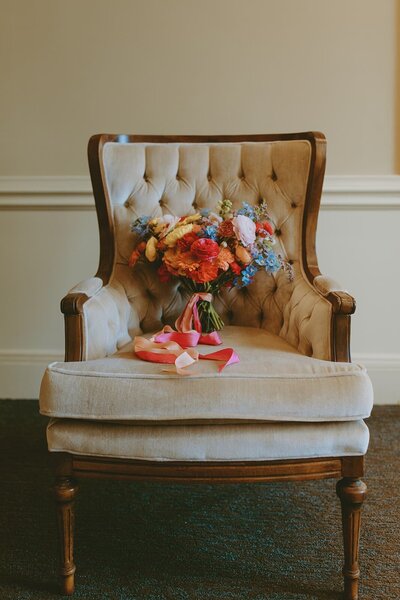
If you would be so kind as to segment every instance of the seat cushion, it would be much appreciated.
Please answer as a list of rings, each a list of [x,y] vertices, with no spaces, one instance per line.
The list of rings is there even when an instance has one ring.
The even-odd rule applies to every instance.
[[[241,363],[229,366],[219,375],[215,361],[200,360],[193,368],[195,374],[185,377],[163,372],[163,365],[145,362],[135,357],[131,343],[115,354],[104,359],[65,363],[59,362],[51,364],[46,371],[41,385],[40,400],[41,413],[53,417],[117,421],[184,423],[222,422],[315,421],[335,421],[358,420],[369,416],[372,406],[372,386],[364,368],[352,363],[337,363],[315,359],[302,355],[281,338],[262,329],[230,326],[222,331],[223,347],[233,347],[239,355]],[[215,347],[201,346],[202,354],[215,351]]]
[[[359,455],[366,454],[369,438],[368,428],[363,421],[356,421],[337,423],[275,423],[212,425],[140,425],[92,422],[61,419],[55,419],[50,422],[47,432],[49,450],[89,456],[167,461],[230,461],[271,460]]]

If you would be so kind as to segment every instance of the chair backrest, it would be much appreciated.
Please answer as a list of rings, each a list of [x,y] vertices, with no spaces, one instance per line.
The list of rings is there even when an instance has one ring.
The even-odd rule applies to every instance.
[[[150,265],[136,267],[134,271],[127,264],[136,240],[129,227],[132,221],[142,215],[158,216],[167,213],[180,216],[202,208],[214,209],[219,200],[229,198],[237,208],[244,201],[253,204],[266,200],[277,238],[278,252],[294,264],[295,280],[291,283],[284,272],[279,272],[274,276],[258,272],[255,282],[247,288],[224,291],[215,304],[225,323],[261,327],[280,335],[285,328],[285,309],[290,303],[298,280],[312,279],[312,269],[317,267],[315,252],[315,232],[325,164],[325,139],[322,134],[304,133],[277,135],[184,137],[96,135],[89,141],[89,160],[99,222],[101,247],[99,274],[105,282],[116,280],[122,284],[132,307],[130,334],[154,330],[174,321],[182,309],[186,297],[179,285],[161,283]]]

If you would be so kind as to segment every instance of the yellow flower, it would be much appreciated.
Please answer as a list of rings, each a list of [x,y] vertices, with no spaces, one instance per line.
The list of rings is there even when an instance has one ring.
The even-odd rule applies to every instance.
[[[188,233],[192,231],[194,225],[190,224],[186,224],[188,225],[184,225],[177,227],[166,236],[164,240],[165,245],[169,247],[173,247],[179,239]]]
[[[195,213],[194,215],[190,215],[185,218],[182,222],[182,225],[185,225],[196,221],[200,219],[201,218],[201,214],[199,213]]]
[[[148,261],[150,262],[154,262],[157,256],[157,250],[156,248],[158,241],[156,237],[152,236],[147,242],[145,251],[145,255]]]

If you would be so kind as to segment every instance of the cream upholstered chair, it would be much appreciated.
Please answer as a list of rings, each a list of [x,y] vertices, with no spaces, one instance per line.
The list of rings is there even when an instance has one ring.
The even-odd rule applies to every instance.
[[[89,141],[89,160],[100,233],[100,265],[96,276],[80,283],[61,302],[66,328],[66,362],[50,364],[44,376],[40,396],[41,413],[51,417],[47,432],[49,450],[59,458],[55,490],[60,524],[63,589],[68,595],[74,591],[73,530],[73,503],[79,477],[109,477],[138,480],[253,482],[337,478],[343,518],[345,599],[357,599],[360,510],[367,488],[360,479],[369,436],[363,419],[371,414],[372,388],[364,368],[350,363],[349,340],[351,315],[355,309],[354,299],[318,270],[315,248],[315,236],[325,163],[325,138],[320,132],[278,135],[183,137],[96,135]],[[274,276],[260,272],[251,287],[225,292],[214,302],[227,327],[222,331],[223,345],[234,347],[242,361],[217,375],[215,363],[201,360],[195,375],[183,378],[162,372],[160,365],[140,361],[132,351],[133,336],[158,330],[166,323],[172,324],[182,309],[186,298],[180,285],[161,283],[149,265],[132,270],[127,264],[134,242],[129,223],[140,215],[183,214],[205,207],[212,208],[224,197],[236,203],[267,201],[281,253],[294,264],[294,281],[281,272]]]

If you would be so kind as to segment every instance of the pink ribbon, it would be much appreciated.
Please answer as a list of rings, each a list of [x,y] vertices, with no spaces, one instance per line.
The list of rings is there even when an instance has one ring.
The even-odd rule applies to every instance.
[[[201,359],[223,361],[225,362],[217,369],[220,373],[226,366],[239,362],[239,357],[231,347],[204,355],[200,354],[192,348],[199,344],[218,345],[222,343],[220,337],[216,331],[203,335],[197,307],[198,300],[211,301],[213,295],[206,293],[197,293],[192,295],[180,317],[175,321],[176,331],[169,326],[165,326],[162,331],[158,332],[150,339],[138,336],[134,340],[134,351],[139,358],[146,361],[175,365],[175,372],[181,375],[187,375],[192,374],[186,368]],[[170,368],[162,370],[171,372]]]

